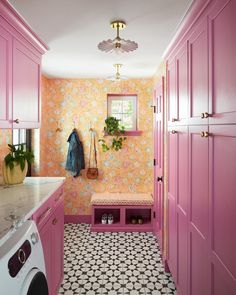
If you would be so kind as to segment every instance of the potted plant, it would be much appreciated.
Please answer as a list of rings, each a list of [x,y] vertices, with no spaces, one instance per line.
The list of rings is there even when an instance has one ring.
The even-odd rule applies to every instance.
[[[120,126],[119,121],[121,120],[119,120],[114,117],[108,117],[105,121],[106,126],[104,128],[104,135],[114,136],[109,146],[105,139],[99,139],[99,141],[101,144],[103,151],[106,152],[111,149],[117,151],[121,149],[123,145],[123,143],[126,139],[126,137],[122,136],[125,132],[125,130],[124,126]]]
[[[5,183],[8,184],[17,184],[22,183],[24,179],[26,176],[28,169],[28,164],[32,163],[34,159],[34,156],[32,152],[25,150],[24,151],[24,146],[23,144],[17,145],[12,145],[8,144],[10,152],[6,156],[4,159],[3,168],[3,178]]]

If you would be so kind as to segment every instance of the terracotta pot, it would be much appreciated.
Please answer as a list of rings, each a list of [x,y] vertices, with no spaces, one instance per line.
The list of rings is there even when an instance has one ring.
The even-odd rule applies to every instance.
[[[14,166],[11,170],[9,166],[6,166],[5,161],[3,163],[3,175],[4,183],[7,184],[11,185],[12,184],[19,184],[23,182],[26,176],[28,169],[28,164],[26,160],[25,162],[25,167],[23,171],[22,171],[20,166],[18,163],[14,162]]]

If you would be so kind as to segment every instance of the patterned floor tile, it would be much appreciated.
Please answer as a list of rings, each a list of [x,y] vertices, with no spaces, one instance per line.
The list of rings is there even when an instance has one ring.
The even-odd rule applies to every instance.
[[[165,273],[161,260],[161,253],[155,237],[150,233],[91,233],[89,225],[85,224],[65,224],[64,273],[64,279],[58,294],[61,295],[140,295],[165,295],[163,294],[177,295],[174,283],[170,273]]]

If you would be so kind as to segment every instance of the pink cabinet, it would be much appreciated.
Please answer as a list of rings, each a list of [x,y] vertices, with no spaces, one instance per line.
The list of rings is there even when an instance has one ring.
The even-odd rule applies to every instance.
[[[187,42],[183,42],[183,44],[176,55],[176,72],[177,76],[176,77],[176,103],[177,103],[176,107],[176,111],[178,115],[176,116],[178,125],[186,125],[187,123],[189,114],[188,113],[189,98],[188,91],[188,51]]]
[[[189,228],[190,232],[189,241],[189,271],[190,295],[196,295],[200,294],[209,295],[210,268],[208,251],[209,235],[209,177],[208,173],[209,169],[209,142],[208,137],[204,137],[208,134],[208,126],[191,126],[189,129],[189,139],[190,169],[189,182],[190,186],[189,197]]]
[[[168,111],[167,109],[168,115],[167,113],[168,119],[168,125],[170,125],[178,121],[178,104],[177,99],[176,82],[177,78],[176,77],[176,59],[174,58],[169,61],[168,60],[167,69],[167,95]]]
[[[210,187],[210,235],[209,248],[211,268],[212,272],[211,277],[211,286],[212,294],[217,295],[224,294],[231,295],[235,294],[236,286],[236,261],[235,257],[236,237],[235,233],[236,217],[235,211],[236,205],[236,186],[235,182],[236,168],[236,125],[215,125],[209,127],[209,131],[210,135],[209,140],[209,154],[210,160],[209,165]]]
[[[236,22],[235,14],[236,8],[236,0],[224,0],[220,1],[216,1],[216,3],[209,15],[209,29],[210,51],[210,66],[209,70],[210,78],[210,106],[212,117],[210,117],[210,124],[232,123],[236,123],[236,101],[235,97],[236,89],[236,77],[235,73],[236,65],[236,60],[235,56],[236,48],[236,36],[235,32]]]
[[[60,286],[63,279],[63,275],[64,243],[64,212],[63,191],[62,186],[34,213],[32,217],[35,221],[37,225],[39,232],[43,248],[46,267],[46,272],[50,295],[57,295]]]
[[[208,100],[208,46],[208,31],[207,18],[204,18],[197,26],[193,28],[192,32],[188,40],[189,46],[189,88],[190,101],[189,106],[189,124],[193,125],[198,124],[208,124],[208,114],[212,111],[209,111]]]
[[[13,128],[38,128],[40,123],[40,78],[40,68],[41,58],[33,48],[29,47],[25,44],[15,39],[13,41],[13,72],[12,81],[13,97]]]
[[[7,1],[0,1],[0,87],[0,128],[38,128],[40,125],[40,80],[41,58],[42,56],[48,48],[37,36]]]
[[[155,88],[154,97],[154,105],[156,106],[156,110],[154,114],[154,155],[155,159],[154,164],[154,211],[155,213],[153,222],[154,230],[157,235],[159,242],[160,248],[163,249],[163,244],[164,210],[164,166],[164,125],[163,127],[164,121],[164,76]]]
[[[10,78],[11,76],[12,60],[12,56],[8,53],[12,51],[12,37],[1,25],[1,15],[0,18],[0,71],[0,127],[5,128],[11,128],[12,124],[11,123],[12,115],[11,84],[12,86]]]
[[[169,128],[168,133],[168,253],[167,257],[168,265],[176,282],[177,276],[177,239],[176,216],[176,212],[177,178],[176,179],[177,171],[177,135],[176,130]]]
[[[53,270],[51,270],[51,274],[52,278],[51,277],[52,287],[52,295],[57,294],[63,279],[64,259],[64,206],[63,202],[60,202],[54,212],[50,221],[51,221],[51,225],[52,227],[51,231],[52,235],[51,237],[52,243],[51,247],[52,247],[51,265],[53,266]]]

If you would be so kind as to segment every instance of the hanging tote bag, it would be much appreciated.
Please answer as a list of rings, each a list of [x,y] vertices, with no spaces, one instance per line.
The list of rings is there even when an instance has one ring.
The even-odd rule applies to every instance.
[[[92,130],[90,130],[91,134],[90,143],[89,163],[89,166],[86,175],[88,179],[97,179],[99,174],[98,172],[97,163],[97,154],[95,138],[94,131]],[[94,157],[95,167],[91,167],[91,164],[92,154],[94,151]]]

